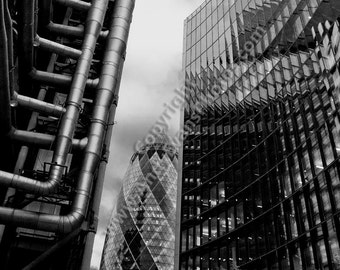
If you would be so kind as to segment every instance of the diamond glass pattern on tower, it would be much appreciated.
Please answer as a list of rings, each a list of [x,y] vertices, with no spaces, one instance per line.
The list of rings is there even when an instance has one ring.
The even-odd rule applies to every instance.
[[[210,0],[203,3],[185,22],[184,49],[184,64],[186,80],[186,102],[183,120],[185,135],[183,147],[183,173],[179,180],[181,190],[180,225],[179,262],[176,267],[185,269],[340,269],[339,227],[340,195],[340,132],[339,112],[340,102],[340,76],[339,71],[340,47],[340,0]]]
[[[175,240],[174,233],[175,227],[177,184],[177,170],[178,154],[176,150],[170,143],[166,135],[163,134],[156,138],[156,142],[152,144],[148,144],[144,146],[132,156],[127,172],[123,180],[123,186],[120,192],[117,204],[112,216],[112,219],[107,230],[101,265],[101,270],[116,269],[134,269],[147,270],[151,269],[168,270],[174,268],[174,250]]]

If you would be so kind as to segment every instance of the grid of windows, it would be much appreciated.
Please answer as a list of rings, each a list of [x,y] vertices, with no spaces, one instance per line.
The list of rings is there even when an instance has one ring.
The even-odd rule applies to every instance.
[[[181,269],[340,269],[339,243],[340,177],[340,128],[339,115],[340,97],[339,50],[340,40],[339,25],[340,1],[302,0],[279,0],[275,1],[251,0],[219,1],[207,1],[186,20],[185,57],[187,103],[184,116],[185,126],[190,122],[191,129],[186,129],[183,156],[183,169],[181,220]],[[250,39],[252,43],[246,51],[245,46]],[[214,44],[218,44],[215,55]]]

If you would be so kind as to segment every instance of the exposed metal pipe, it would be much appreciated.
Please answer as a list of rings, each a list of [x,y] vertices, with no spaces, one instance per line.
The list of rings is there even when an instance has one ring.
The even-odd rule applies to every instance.
[[[26,162],[29,150],[29,146],[25,145],[22,145],[18,154],[18,157],[14,169],[14,174],[20,174],[23,169]],[[34,130],[36,126],[39,113],[35,111],[31,114],[31,116],[26,130]],[[55,64],[59,55],[52,53],[49,63],[47,67],[47,72],[53,72]],[[10,197],[14,196],[15,192],[15,188],[8,188],[5,200],[3,206],[10,206],[12,205],[7,203]],[[41,87],[37,96],[37,100],[44,100],[47,92],[47,87]],[[3,233],[5,226],[0,224],[0,239],[2,239]],[[66,12],[65,17],[63,21],[64,24],[67,24],[69,17],[69,12]],[[85,146],[80,147],[74,146],[74,149],[82,150]],[[47,4],[49,0],[45,0],[42,4]],[[77,143],[73,141],[73,145]]]
[[[55,22],[51,22],[47,25],[47,29],[52,33],[55,33],[61,36],[68,37],[73,37],[82,38],[84,34],[84,28],[81,26],[72,26],[54,23]]]
[[[61,24],[53,23],[55,22],[51,22],[47,25],[47,29],[52,33],[54,33],[61,36],[71,38],[83,38],[84,34],[84,28],[81,26],[70,26]],[[108,31],[101,31],[99,35],[99,38],[104,39],[107,37],[108,33]]]
[[[92,206],[91,208],[93,217],[89,222],[89,228],[84,249],[84,253],[82,263],[82,270],[90,270],[91,265],[91,261],[94,243],[96,233],[98,228],[99,212],[104,182],[106,167],[110,152],[111,139],[113,130],[113,125],[115,118],[116,110],[118,102],[119,89],[123,67],[124,62],[121,61],[119,72],[119,76],[117,80],[117,85],[115,90],[114,99],[109,112],[108,124],[104,140],[103,148],[103,156],[99,165],[98,172],[92,202]]]
[[[53,41],[47,40],[49,39],[42,38],[37,35],[36,36],[35,41],[35,45],[39,46],[41,48],[53,53],[57,53],[59,55],[66,56],[74,59],[78,59],[80,57],[81,53],[81,51],[59,43]]]
[[[86,81],[88,77],[96,45],[103,23],[109,0],[93,0],[92,4],[87,16],[85,28],[86,29],[82,47],[82,53],[78,61],[72,81],[69,94],[66,103],[66,112],[63,114],[56,139],[56,145],[52,160],[57,166],[52,166],[50,172],[49,182],[58,184],[60,180],[63,169],[59,166],[65,164],[68,152],[69,152],[81,109],[83,97],[86,85]]]
[[[116,0],[114,3],[115,7],[113,12],[109,35],[103,61],[103,65],[98,86],[98,94],[94,106],[92,121],[88,136],[89,140],[85,150],[82,166],[80,170],[76,193],[72,206],[71,212],[64,216],[60,216],[45,214],[10,208],[0,207],[0,222],[11,224],[21,227],[64,233],[68,233],[79,227],[85,218],[90,197],[92,182],[96,168],[100,159],[103,139],[103,135],[105,131],[106,122],[109,110],[117,90],[119,75],[120,64],[124,59],[127,40],[135,1],[133,0]],[[21,176],[10,174],[13,178],[16,183]],[[21,182],[20,187],[25,186],[25,179],[21,178]],[[74,95],[71,95],[70,101],[74,99]],[[39,186],[43,183],[39,182],[36,186]],[[40,193],[39,189],[36,193]],[[67,111],[64,117],[67,115]]]
[[[20,174],[23,169],[26,162],[29,150],[29,147],[25,145],[22,145],[18,154],[18,156],[14,169],[14,174]],[[37,119],[39,114],[37,112],[33,112],[28,123],[26,131],[27,130],[34,130],[37,124]],[[49,63],[47,67],[47,71],[51,72],[53,69],[58,56],[56,54],[52,54]],[[7,194],[3,204],[5,206],[11,206],[7,204],[10,197],[14,196],[15,192],[15,188],[8,188]],[[46,95],[47,89],[45,88],[40,88],[39,93],[37,96],[38,101],[39,100],[44,100]],[[0,224],[0,241],[1,241],[5,227],[6,226],[2,224],[1,226]]]
[[[51,149],[54,145],[56,136],[48,134],[28,131],[24,130],[18,130],[12,127],[12,131],[8,134],[9,138],[15,141],[19,142],[24,145],[33,145],[41,147],[39,148]],[[72,149],[77,150],[83,150],[86,146],[88,141],[87,137],[82,139],[73,139],[72,142]],[[1,170],[0,172],[0,179],[1,177]],[[0,182],[1,186],[2,182]],[[3,181],[2,178],[1,181]]]
[[[8,46],[8,54],[9,74],[10,95],[12,96],[14,92],[14,70],[15,66],[14,65],[13,40],[13,35],[12,31],[13,31],[11,14],[8,5],[8,0],[4,0],[5,7],[4,5],[5,11],[5,22],[7,34]]]
[[[50,86],[56,86],[61,87],[65,86],[69,87],[71,85],[72,81],[72,77],[67,75],[60,74],[33,69],[30,73],[31,78],[34,80]],[[97,87],[99,79],[87,79],[86,82],[86,87],[89,88],[94,89]]]
[[[23,11],[23,31],[22,35],[23,43],[23,51],[24,59],[20,69],[25,76],[30,76],[34,80],[44,83],[51,86],[70,86],[72,82],[72,77],[66,75],[51,73],[43,71],[36,70],[33,65],[34,51],[34,45],[35,29],[34,18],[35,0],[23,0],[21,3]],[[56,24],[56,27],[61,31],[60,33],[62,36],[63,31],[67,32],[70,26],[65,25],[61,24],[60,25]],[[97,84],[98,80],[93,80],[89,79],[87,82],[87,87],[91,88],[95,88]],[[81,39],[84,35],[84,29],[82,28],[80,37]],[[55,24],[51,22],[52,27]],[[49,14],[45,16],[49,18]],[[22,85],[23,88],[27,85]],[[47,45],[51,47],[51,44]],[[76,27],[72,27],[72,29]]]
[[[18,2],[21,6],[22,14],[23,26],[21,30],[22,43],[21,48],[22,48],[23,60],[19,65],[19,67],[23,75],[27,77],[33,68],[34,56],[34,47],[35,25],[34,20],[35,0],[23,0]],[[27,87],[27,85],[22,85],[23,87]]]
[[[4,1],[1,1],[0,6],[0,61],[1,65],[0,70],[0,123],[1,127],[0,131],[0,135],[4,135],[11,130],[11,120],[10,97],[10,90],[9,69],[8,48],[8,44],[6,28],[5,17],[5,8]]]
[[[25,108],[38,112],[47,114],[52,116],[59,117],[67,110],[65,108],[61,106],[56,104],[52,104],[44,101],[21,95],[15,92],[14,93],[13,99],[17,101],[19,105]]]
[[[83,41],[82,50],[82,54],[79,59],[77,65],[72,81],[70,92],[66,104],[66,112],[63,114],[57,136],[56,137],[56,144],[52,159],[52,165],[50,169],[49,178],[46,182],[40,183],[33,179],[30,181],[26,179],[21,180],[19,175],[11,177],[19,184],[10,184],[15,187],[24,183],[24,187],[21,188],[30,191],[34,190],[38,194],[48,194],[54,192],[58,187],[62,177],[68,154],[72,146],[72,141],[74,133],[78,120],[81,108],[83,96],[96,44],[104,19],[108,3],[108,0],[94,0],[88,13],[86,24],[86,33]],[[8,185],[8,175],[0,173],[0,184]]]
[[[90,10],[89,9],[91,5],[89,2],[87,2],[79,0],[54,0],[54,2],[55,2],[62,5],[76,9],[84,11]]]
[[[92,201],[92,205],[91,209],[93,215],[92,220],[89,221],[89,225],[88,232],[86,236],[86,241],[84,249],[84,253],[82,261],[82,270],[90,270],[93,248],[96,232],[97,234],[99,215],[99,211],[101,200],[104,182],[106,169],[107,164],[110,153],[110,147],[113,128],[111,124],[107,126],[104,142],[103,156],[100,162]],[[113,123],[115,118],[116,104],[111,106],[108,123]]]
[[[16,174],[20,173],[23,168],[27,158],[29,148],[27,146],[23,145],[20,150],[14,170],[15,175]],[[32,130],[36,128],[37,124],[37,120],[39,115],[37,112],[33,112],[27,126],[27,130]],[[47,72],[52,72],[56,61],[58,56],[56,54],[52,54],[49,63],[47,67]],[[37,100],[44,100],[47,92],[46,88],[42,87],[42,89],[41,87],[37,96]]]

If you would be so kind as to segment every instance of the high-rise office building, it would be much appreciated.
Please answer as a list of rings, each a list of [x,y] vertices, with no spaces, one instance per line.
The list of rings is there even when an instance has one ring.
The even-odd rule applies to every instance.
[[[186,269],[340,269],[340,227],[339,223],[340,199],[340,123],[339,119],[340,97],[340,76],[339,71],[340,47],[340,0],[210,0],[204,2],[185,22],[184,66],[186,79],[186,103],[184,111],[183,127],[186,132],[183,149],[183,173],[179,181],[181,191],[179,243],[176,247],[180,252],[178,268]]]
[[[132,157],[126,174],[123,180],[123,186],[120,192],[115,210],[114,211],[108,228],[102,256],[101,270],[110,270],[117,269],[128,270],[132,269],[147,270],[152,269],[157,270],[169,270],[174,269],[175,223],[176,214],[177,174],[178,153],[174,146],[172,146],[169,139],[164,133],[158,136],[153,144],[148,144],[140,148]]]
[[[0,4],[0,145],[1,152],[0,175],[0,268],[5,270],[34,269],[89,269],[94,238],[97,227],[98,213],[103,183],[119,90],[119,85],[125,57],[127,42],[134,4],[134,0],[58,0],[54,1],[20,0],[2,0]]]

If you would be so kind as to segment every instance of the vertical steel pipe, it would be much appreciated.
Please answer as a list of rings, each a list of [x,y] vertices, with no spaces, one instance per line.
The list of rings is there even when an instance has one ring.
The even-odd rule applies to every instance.
[[[21,49],[20,51],[22,55],[22,60],[19,64],[20,71],[23,77],[27,77],[33,68],[34,62],[34,45],[35,27],[34,18],[35,4],[36,0],[23,0],[19,1],[22,17],[22,22],[23,26],[19,32],[21,39],[22,43],[20,47]],[[22,86],[27,87],[27,84]]]
[[[92,220],[89,221],[89,226],[85,244],[84,253],[82,261],[82,265],[81,270],[90,270],[93,248],[94,244],[95,236],[97,232],[99,216],[99,212],[102,194],[105,176],[106,168],[110,152],[109,150],[110,148],[112,133],[113,129],[113,125],[108,125],[107,127],[106,134],[104,140],[104,146],[103,157],[100,162],[100,163],[92,200],[92,205],[91,209],[93,214]],[[112,106],[108,120],[108,123],[113,123],[115,118],[116,106]]]
[[[88,13],[85,28],[85,34],[82,46],[82,53],[78,60],[77,66],[73,78],[69,94],[66,103],[66,111],[63,115],[56,139],[56,145],[52,160],[53,165],[51,166],[49,182],[58,184],[62,176],[63,169],[60,167],[65,165],[66,159],[69,152],[81,109],[82,101],[94,53],[96,45],[103,23],[108,4],[108,0],[94,0]]]
[[[0,222],[28,228],[65,233],[70,232],[81,225],[86,215],[90,197],[93,178],[101,156],[102,147],[109,110],[112,104],[116,106],[113,102],[118,93],[118,89],[120,76],[120,69],[121,65],[124,60],[126,46],[135,0],[116,0],[107,43],[103,61],[103,65],[99,79],[98,90],[98,94],[95,102],[92,116],[92,120],[88,136],[88,142],[84,153],[84,157],[80,171],[76,192],[73,202],[71,212],[65,216],[61,216],[45,214],[10,208],[0,207]],[[69,102],[76,98],[76,92],[69,98]],[[21,176],[12,175],[14,183]],[[72,108],[75,106],[72,102]],[[65,128],[68,125],[64,124]],[[36,193],[39,193],[39,188]],[[64,146],[63,148],[69,148]]]
[[[10,87],[9,70],[8,47],[8,43],[6,26],[5,19],[5,13],[6,13],[4,1],[1,1],[0,6],[0,60],[1,64],[0,71],[0,127],[1,125],[0,131],[0,135],[4,135],[11,130],[11,119],[10,98]]]
[[[11,177],[5,172],[0,172],[0,184],[16,187],[22,185],[21,189],[36,193],[37,194],[48,194],[55,191],[59,185],[64,171],[64,166],[66,163],[67,156],[71,149],[74,132],[77,124],[82,104],[82,100],[86,85],[96,44],[101,30],[108,4],[108,0],[94,0],[88,13],[85,29],[85,34],[82,47],[82,53],[78,61],[76,69],[73,78],[70,90],[66,104],[66,110],[61,119],[60,125],[56,139],[56,144],[52,159],[52,164],[49,174],[49,179],[44,182],[38,182],[33,179],[30,180],[20,175],[14,175]],[[31,8],[33,4],[29,5],[26,0],[25,3]],[[35,24],[30,24],[32,28]],[[27,16],[31,18],[33,15]],[[11,182],[8,178],[12,178]]]
[[[14,58],[13,45],[13,33],[12,20],[10,12],[8,5],[8,0],[4,0],[5,7],[5,22],[7,34],[8,48],[8,56],[9,74],[9,78],[10,92],[11,96],[13,95],[14,91]]]

